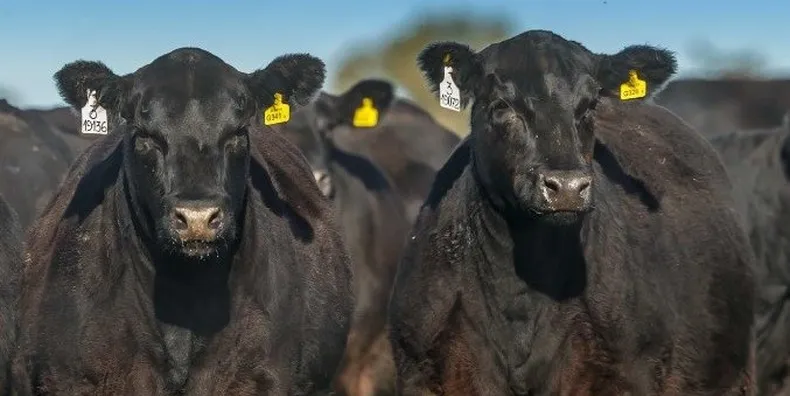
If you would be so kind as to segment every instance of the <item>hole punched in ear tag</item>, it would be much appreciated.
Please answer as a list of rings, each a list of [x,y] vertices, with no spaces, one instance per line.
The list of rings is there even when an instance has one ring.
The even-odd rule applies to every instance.
[[[264,125],[271,125],[285,123],[290,120],[290,106],[286,103],[283,102],[281,93],[274,93],[274,103],[264,111]]]
[[[368,128],[376,126],[378,122],[378,112],[373,103],[372,99],[367,97],[363,98],[361,107],[356,109],[353,119],[353,126],[361,128]]]
[[[108,120],[106,110],[98,103],[96,90],[86,90],[87,96],[87,103],[81,110],[81,134],[97,134],[106,135],[108,132]]]
[[[637,74],[636,70],[629,70],[629,77],[628,81],[620,85],[620,99],[624,101],[627,100],[643,98],[647,95],[647,86],[646,82],[640,79]]]
[[[444,74],[443,79],[440,84],[439,94],[440,106],[447,109],[459,112],[461,111],[460,100],[460,92],[451,75],[453,69],[451,65],[451,61],[450,54],[446,54],[443,61]]]

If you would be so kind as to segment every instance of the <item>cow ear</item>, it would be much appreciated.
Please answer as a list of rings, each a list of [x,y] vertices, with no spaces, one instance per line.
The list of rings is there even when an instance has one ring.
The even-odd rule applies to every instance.
[[[128,89],[124,79],[111,71],[107,66],[100,62],[79,60],[74,62],[67,64],[54,74],[54,79],[58,90],[63,100],[78,111],[87,104],[89,90],[97,90],[97,98],[100,105],[108,110],[119,111]]]
[[[325,65],[323,61],[309,54],[288,54],[277,57],[263,69],[258,70],[248,75],[248,84],[260,108],[268,108],[273,104],[275,94],[282,94],[282,101],[290,106],[290,111],[293,112],[310,103],[323,85],[325,78]]]
[[[607,96],[620,97],[620,89],[621,85],[630,81],[632,72],[636,72],[636,77],[646,83],[646,96],[637,95],[633,98],[645,98],[650,96],[677,72],[677,61],[674,53],[668,50],[644,45],[635,45],[627,47],[613,55],[603,55],[598,65],[597,81],[601,84],[603,94]]]
[[[418,66],[423,73],[429,84],[432,91],[438,95],[441,83],[444,79],[444,69],[445,65],[452,67],[451,77],[460,91],[462,109],[466,107],[471,99],[473,99],[479,85],[482,81],[482,69],[476,54],[468,45],[452,42],[438,42],[427,46],[418,56],[417,60]]]
[[[335,100],[335,115],[338,124],[349,125],[357,127],[373,127],[377,125],[379,120],[381,120],[388,110],[394,99],[394,88],[389,82],[378,79],[368,79],[359,82]],[[369,114],[375,112],[375,117],[364,117],[365,114]]]

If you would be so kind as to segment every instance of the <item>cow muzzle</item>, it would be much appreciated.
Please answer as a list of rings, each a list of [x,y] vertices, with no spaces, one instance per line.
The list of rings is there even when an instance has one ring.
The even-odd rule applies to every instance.
[[[210,243],[215,242],[220,231],[223,226],[225,215],[219,206],[207,205],[191,205],[189,206],[176,206],[172,209],[171,216],[171,223],[176,234],[182,243],[186,244],[193,243]]]

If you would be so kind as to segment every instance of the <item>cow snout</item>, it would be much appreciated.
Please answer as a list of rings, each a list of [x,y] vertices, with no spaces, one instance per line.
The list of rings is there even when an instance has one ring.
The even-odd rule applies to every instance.
[[[326,197],[330,197],[332,194],[332,184],[331,177],[327,171],[319,170],[314,170],[313,175],[318,187],[322,194]]]
[[[210,242],[216,239],[218,232],[223,225],[224,217],[222,210],[216,206],[179,206],[174,208],[171,215],[171,219],[177,234],[183,242],[198,241]]]
[[[544,202],[545,208],[549,211],[561,211],[580,212],[588,210],[590,206],[591,196],[592,177],[585,172],[577,171],[548,171],[538,175],[538,183],[541,197]]]

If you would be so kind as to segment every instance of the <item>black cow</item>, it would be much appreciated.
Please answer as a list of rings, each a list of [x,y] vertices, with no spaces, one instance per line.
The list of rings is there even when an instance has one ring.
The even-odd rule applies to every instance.
[[[366,98],[375,105],[391,101],[391,85],[381,81],[367,81],[359,84],[340,98],[325,97],[296,113],[290,122],[279,129],[302,150],[313,170],[317,184],[325,195],[333,199],[345,238],[345,242],[355,267],[356,322],[352,326],[348,347],[347,367],[342,377],[347,395],[371,395],[389,391],[394,385],[394,369],[385,330],[387,305],[392,284],[406,236],[411,225],[406,217],[403,202],[384,172],[368,159],[348,148],[349,143],[354,148],[354,140],[338,138],[335,133],[337,125],[352,125],[354,110]],[[378,387],[378,393],[374,393],[374,387]],[[383,97],[375,94],[388,94]]]
[[[781,127],[757,130],[737,131],[711,137],[711,141],[723,159],[733,184],[733,192],[739,211],[743,217],[757,259],[758,301],[756,314],[757,338],[757,370],[761,395],[789,394],[790,390],[790,321],[790,114]]]
[[[26,241],[25,289],[21,297],[20,328],[24,328],[12,368],[13,387],[21,395],[164,395],[168,394],[209,395],[308,394],[327,388],[345,347],[353,304],[351,266],[335,224],[333,209],[315,185],[307,163],[296,147],[261,124],[258,110],[275,105],[295,109],[308,102],[324,82],[324,63],[308,54],[283,55],[264,68],[246,75],[201,48],[181,48],[164,55],[129,75],[117,76],[101,62],[78,61],[68,64],[55,74],[59,89],[66,102],[76,108],[84,106],[87,90],[98,90],[98,103],[115,115],[109,133],[88,148],[73,165],[58,192],[31,229]]]
[[[596,54],[551,32],[534,29],[475,52],[465,45],[449,42],[431,44],[419,56],[419,65],[437,91],[446,65],[460,90],[462,106],[472,99],[471,134],[460,144],[438,175],[419,217],[398,272],[391,301],[391,336],[402,395],[415,395],[425,391],[449,395],[753,395],[753,255],[735,214],[727,174],[711,144],[670,112],[639,100],[618,101],[617,91],[623,82],[628,93],[645,81],[648,95],[675,72],[676,62],[671,52],[647,46],[630,46],[613,55]]]
[[[383,80],[370,79],[361,81],[340,96],[336,96],[322,92],[312,106],[321,106],[346,116],[335,119],[333,123],[318,126],[331,133],[335,141],[350,152],[362,155],[370,159],[388,175],[405,201],[407,216],[413,224],[434,179],[435,175],[459,141],[457,136],[437,123],[428,113],[407,100],[394,97],[394,90],[391,84]],[[353,122],[353,115],[364,97],[373,99],[373,104],[378,112],[378,123],[372,127],[354,127]],[[290,139],[296,141],[310,136],[294,136],[295,131],[290,131]]]
[[[15,342],[16,336],[16,319],[17,315],[15,307],[16,299],[18,295],[21,270],[21,230],[16,213],[7,203],[2,194],[0,194],[0,390],[4,394],[9,394],[8,381],[8,365]]]
[[[705,79],[689,78],[672,80],[655,97],[655,102],[671,110],[704,135],[709,136],[716,135],[725,130],[744,129],[771,128],[780,123],[785,112],[790,106],[790,79],[755,79],[743,78]]]

